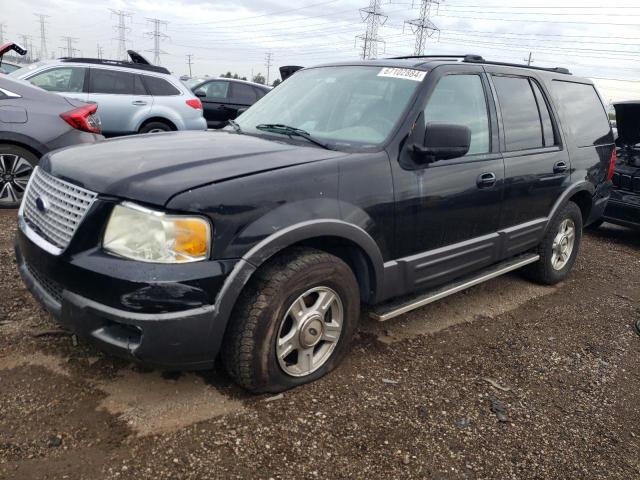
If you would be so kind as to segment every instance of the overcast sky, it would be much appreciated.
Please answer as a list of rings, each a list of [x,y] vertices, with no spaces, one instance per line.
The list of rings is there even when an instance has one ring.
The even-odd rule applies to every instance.
[[[40,27],[35,13],[47,15],[47,52],[61,56],[62,35],[77,37],[77,55],[96,56],[99,43],[106,58],[114,58],[119,50],[114,27],[117,20],[109,9],[125,10],[132,15],[127,18],[127,47],[136,50],[153,60],[153,39],[144,34],[153,29],[146,18],[156,18],[169,22],[162,30],[168,37],[161,42],[161,63],[180,76],[188,72],[186,54],[193,54],[193,75],[217,75],[230,71],[249,77],[252,72],[266,74],[265,57],[268,51],[273,54],[272,80],[277,77],[277,66],[295,64],[307,66],[330,61],[356,59],[360,53],[356,36],[364,33],[366,26],[358,9],[368,6],[369,0],[301,0],[294,2],[279,0],[172,0],[97,1],[75,0],[3,0],[0,21],[4,26],[4,38],[22,40],[21,35],[30,35],[36,53],[40,48]],[[426,53],[479,54],[486,58],[502,61],[521,62],[532,52],[535,66],[566,66],[576,74],[593,77],[606,101],[640,98],[640,6],[637,0],[598,2],[590,0],[541,1],[525,0],[446,0],[433,9],[432,21],[441,30],[428,40]],[[379,57],[413,54],[415,38],[404,22],[419,16],[419,0],[383,0],[382,7],[388,18],[378,33],[385,43],[379,45]]]

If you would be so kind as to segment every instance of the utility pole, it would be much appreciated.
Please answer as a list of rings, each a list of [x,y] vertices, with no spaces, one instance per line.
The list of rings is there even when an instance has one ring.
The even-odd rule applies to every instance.
[[[147,51],[153,52],[154,56],[154,65],[160,65],[160,54],[165,54],[165,52],[160,49],[160,41],[169,37],[160,31],[161,27],[168,25],[168,21],[163,21],[159,19],[153,18],[147,18],[146,20],[151,23],[154,27],[154,32],[145,32],[146,36],[153,38],[154,42],[154,48]]]
[[[60,38],[66,43],[66,46],[61,47],[64,52],[66,57],[72,58],[78,50],[73,47],[75,46],[73,46],[78,40],[77,38],[68,36],[64,36]]]
[[[437,7],[441,0],[421,0],[420,11],[419,17],[414,19],[405,21],[405,25],[409,25],[416,38],[414,49],[414,55],[423,55],[425,52],[426,43],[427,39],[440,31],[438,27],[430,20],[431,12],[434,5]]]
[[[35,16],[38,17],[40,25],[40,53],[39,51],[40,60],[46,60],[48,56],[46,37],[46,18],[51,17],[48,15],[40,14],[36,13]]]
[[[530,66],[532,62],[533,63],[534,63],[534,59],[532,57],[532,52],[529,52],[528,58],[527,58],[523,60],[527,61],[527,65]]]
[[[187,54],[187,60],[189,71],[189,76],[191,79],[192,75],[192,60],[193,54]]]
[[[6,26],[6,24],[0,22],[0,44],[4,44],[4,29]]]
[[[114,25],[114,28],[118,34],[117,40],[118,42],[118,49],[117,60],[127,60],[126,35],[128,31],[130,31],[129,27],[126,26],[126,19],[131,18],[131,14],[123,10],[119,10],[111,9],[112,15],[116,17],[117,21],[116,25]]]
[[[270,85],[269,80],[270,82],[270,70],[272,63],[273,55],[270,51],[266,55],[265,61],[265,65],[267,69],[266,85]]]
[[[381,6],[382,0],[370,0],[369,6],[360,10],[361,18],[367,25],[365,34],[356,36],[356,44],[359,39],[362,43],[362,59],[371,59],[377,57],[378,43],[385,43],[378,35],[379,27],[385,24],[387,20],[387,16],[382,11]]]
[[[97,58],[101,60],[103,59],[103,54],[104,50],[100,43],[97,43]]]

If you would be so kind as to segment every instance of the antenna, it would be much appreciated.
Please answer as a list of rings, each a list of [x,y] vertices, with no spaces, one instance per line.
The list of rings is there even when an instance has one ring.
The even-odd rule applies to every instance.
[[[147,21],[153,24],[154,28],[154,32],[145,32],[145,36],[152,37],[154,41],[154,45],[153,49],[146,50],[154,53],[154,65],[160,65],[160,54],[166,54],[166,52],[160,49],[160,41],[169,37],[160,31],[161,26],[167,26],[169,22],[154,18],[146,18]]]
[[[126,45],[126,33],[131,30],[126,25],[126,19],[131,18],[131,14],[123,10],[119,10],[111,9],[112,15],[116,16],[117,20],[117,24],[113,27],[118,33],[118,49],[117,60],[128,60],[128,57]]]
[[[388,17],[382,11],[381,6],[382,0],[370,0],[369,6],[360,10],[362,21],[368,23],[365,34],[356,36],[356,44],[359,39],[362,43],[362,59],[368,59],[377,58],[378,43],[384,43],[383,39],[379,37],[378,32],[379,27],[385,24]]]
[[[440,29],[430,20],[431,12],[433,6],[439,7],[440,0],[421,0],[420,11],[420,16],[414,19],[405,21],[405,25],[409,25],[412,31],[416,37],[414,51],[414,55],[422,55],[425,53],[426,43],[427,39],[440,32]]]

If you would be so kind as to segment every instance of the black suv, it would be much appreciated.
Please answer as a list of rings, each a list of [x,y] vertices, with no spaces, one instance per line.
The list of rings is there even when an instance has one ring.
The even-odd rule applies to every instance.
[[[559,69],[546,70],[488,62],[477,56],[428,57],[334,64],[300,70],[221,132],[178,132],[122,139],[55,152],[45,157],[32,177],[20,213],[16,253],[21,274],[27,286],[62,323],[118,355],[170,369],[210,368],[219,353],[233,379],[251,391],[279,391],[322,377],[344,358],[364,303],[374,318],[385,320],[521,266],[532,279],[551,285],[567,277],[576,259],[584,226],[601,216],[609,196],[614,140],[603,104],[591,82]]]

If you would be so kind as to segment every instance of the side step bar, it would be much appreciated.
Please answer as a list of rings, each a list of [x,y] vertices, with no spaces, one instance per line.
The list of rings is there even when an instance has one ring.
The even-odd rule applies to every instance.
[[[526,254],[508,260],[492,266],[478,273],[457,280],[451,283],[430,291],[420,293],[416,296],[409,298],[405,296],[395,300],[381,304],[373,308],[370,312],[370,317],[379,321],[385,321],[396,317],[441,299],[525,266],[539,260],[539,255],[535,254]]]

